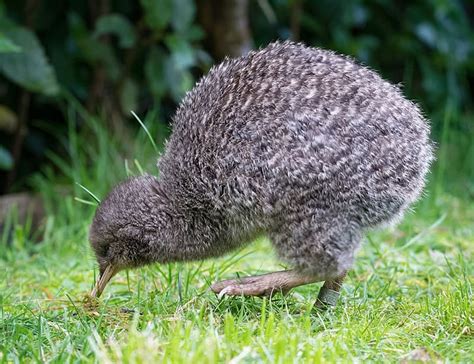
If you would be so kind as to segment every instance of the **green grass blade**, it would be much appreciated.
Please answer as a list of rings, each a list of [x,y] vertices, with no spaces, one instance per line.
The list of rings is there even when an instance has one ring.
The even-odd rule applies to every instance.
[[[87,193],[99,204],[101,202],[99,198],[87,188],[81,184],[77,182],[76,181],[76,185],[77,185]]]
[[[152,137],[148,129],[145,125],[137,115],[134,111],[131,111],[132,114],[136,119],[144,130],[150,141],[153,147],[155,152],[158,153],[158,149],[155,142]]]

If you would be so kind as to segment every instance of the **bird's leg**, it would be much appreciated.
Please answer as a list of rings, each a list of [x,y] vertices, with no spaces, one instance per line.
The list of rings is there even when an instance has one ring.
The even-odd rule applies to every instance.
[[[339,292],[342,286],[346,273],[345,273],[335,279],[331,280],[327,280],[321,288],[319,292],[318,297],[315,304],[316,308],[325,309],[331,306],[336,306],[339,296]]]
[[[277,292],[281,292],[285,293],[295,287],[324,280],[324,277],[319,277],[308,275],[292,270],[287,270],[262,275],[246,277],[218,282],[211,286],[211,290],[220,297],[224,295],[235,296],[239,295],[254,296],[270,296]]]

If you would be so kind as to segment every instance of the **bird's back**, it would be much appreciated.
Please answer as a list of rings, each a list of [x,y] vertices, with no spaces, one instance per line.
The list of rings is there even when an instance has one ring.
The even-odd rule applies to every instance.
[[[404,98],[399,89],[385,81],[374,72],[347,58],[328,51],[287,42],[277,43],[243,57],[226,61],[212,69],[185,97],[174,118],[173,132],[159,165],[161,178],[182,205],[192,208],[217,211],[234,219],[271,219],[282,214],[299,213],[304,204],[308,212],[331,209],[343,211],[357,219],[362,226],[372,226],[389,220],[404,210],[420,194],[432,155],[429,139],[429,127],[416,105]]]

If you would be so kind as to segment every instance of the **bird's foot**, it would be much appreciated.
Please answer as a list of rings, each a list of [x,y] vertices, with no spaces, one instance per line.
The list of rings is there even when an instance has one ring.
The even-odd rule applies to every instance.
[[[287,291],[281,288],[274,285],[260,280],[253,279],[257,277],[245,277],[248,279],[246,283],[241,279],[230,280],[219,282],[211,287],[214,293],[218,294],[219,299],[225,295],[230,296],[238,296],[242,295],[247,296],[272,296],[274,293],[279,292],[286,293]],[[216,285],[225,284],[225,285],[222,289],[216,288],[216,286]]]
[[[216,283],[211,286],[211,290],[218,295],[219,299],[225,295],[232,296],[237,296],[241,295],[248,296],[271,296],[277,292],[286,293],[292,288],[305,284],[317,282],[319,279],[316,277],[307,276],[292,270],[286,270],[288,271],[283,271],[265,274],[263,275],[246,277],[222,281]]]

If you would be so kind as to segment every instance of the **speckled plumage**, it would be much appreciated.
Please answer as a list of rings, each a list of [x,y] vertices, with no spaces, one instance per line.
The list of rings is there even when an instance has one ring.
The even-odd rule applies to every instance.
[[[174,117],[172,134],[159,163],[160,177],[144,176],[131,179],[117,186],[98,208],[90,233],[90,239],[102,269],[109,262],[122,268],[138,266],[148,263],[203,259],[221,255],[252,240],[257,234],[264,233],[268,235],[281,258],[299,271],[331,279],[349,269],[364,232],[368,229],[397,220],[420,195],[432,156],[428,124],[415,104],[405,98],[398,87],[386,82],[375,72],[333,52],[287,42],[273,44],[240,58],[228,60],[215,67],[187,94]]]

